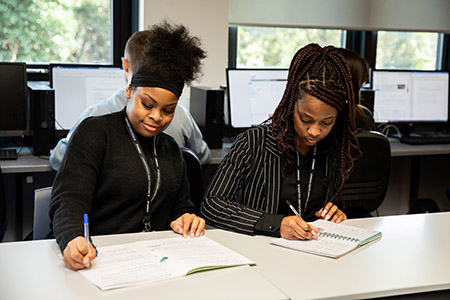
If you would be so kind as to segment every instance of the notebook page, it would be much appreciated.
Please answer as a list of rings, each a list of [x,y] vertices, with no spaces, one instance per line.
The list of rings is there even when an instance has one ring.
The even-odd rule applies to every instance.
[[[363,245],[377,238],[381,237],[381,232],[367,229],[363,228],[356,227],[343,224],[339,224],[328,221],[320,220],[320,219],[310,223],[311,225],[316,226],[322,228],[326,232],[331,233],[350,238],[357,239],[359,243],[359,245]]]
[[[183,276],[191,272],[195,269],[242,265],[247,264],[253,264],[253,262],[239,254],[206,237],[190,238],[179,237],[155,240],[149,240],[132,243],[102,247],[98,247],[98,256],[92,263],[91,268],[78,271],[102,290],[127,286],[150,281],[154,281]]]
[[[337,258],[351,251],[359,246],[359,244],[351,241],[339,239],[324,236],[320,236],[316,239],[308,240],[288,240],[283,238],[272,240],[271,243],[272,244],[303,252],[324,256],[333,258]]]
[[[309,224],[322,228],[324,231],[319,233],[317,239],[308,240],[304,241],[300,240],[287,240],[282,238],[273,240],[270,243],[276,245],[291,249],[328,257],[337,258],[371,241],[381,237],[381,232],[341,224],[337,224],[329,221],[317,220]]]

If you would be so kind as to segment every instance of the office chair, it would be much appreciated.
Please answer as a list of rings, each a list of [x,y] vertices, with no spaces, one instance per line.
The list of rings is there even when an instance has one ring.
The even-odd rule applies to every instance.
[[[355,162],[354,169],[343,188],[344,210],[348,218],[366,216],[377,209],[382,203],[386,195],[389,183],[391,158],[390,144],[387,138],[383,134],[373,131],[363,131],[357,135],[362,155],[360,159]]]
[[[6,231],[7,227],[7,223],[6,204],[6,194],[4,185],[3,178],[1,171],[1,167],[0,169],[0,242],[2,241]]]
[[[184,147],[180,147],[184,159],[187,167],[187,175],[190,187],[190,197],[195,206],[197,216],[200,215],[200,208],[201,202],[203,198],[204,192],[204,188],[202,171],[202,167],[200,162],[196,154],[191,149]]]
[[[52,229],[50,227],[51,221],[48,213],[52,190],[52,187],[47,187],[45,188],[35,189],[34,210],[33,233],[33,240],[43,239],[47,238]]]

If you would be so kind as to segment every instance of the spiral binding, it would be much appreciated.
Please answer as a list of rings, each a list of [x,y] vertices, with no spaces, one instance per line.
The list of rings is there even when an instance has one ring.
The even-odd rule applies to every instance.
[[[355,238],[350,237],[337,234],[333,233],[325,232],[318,232],[317,234],[320,236],[332,238],[348,241],[353,242],[360,242],[360,240]]]

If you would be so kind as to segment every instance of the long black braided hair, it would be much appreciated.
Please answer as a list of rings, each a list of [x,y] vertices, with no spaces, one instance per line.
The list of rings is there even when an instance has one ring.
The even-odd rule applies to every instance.
[[[279,104],[271,118],[273,131],[276,137],[279,149],[286,155],[288,161],[292,162],[296,151],[294,142],[295,132],[293,122],[294,111],[296,102],[300,100],[303,93],[306,93],[337,109],[338,115],[334,127],[327,138],[330,142],[328,151],[332,164],[332,174],[328,179],[333,193],[328,201],[333,202],[339,198],[344,184],[353,168],[354,162],[360,155],[359,146],[356,137],[355,113],[356,101],[353,91],[351,72],[339,49],[332,46],[321,47],[316,44],[310,44],[297,51],[292,60],[290,65],[286,88]]]

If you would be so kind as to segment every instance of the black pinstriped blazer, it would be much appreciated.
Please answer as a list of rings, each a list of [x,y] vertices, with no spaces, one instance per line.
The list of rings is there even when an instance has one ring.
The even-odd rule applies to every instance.
[[[248,234],[255,234],[255,225],[265,213],[276,214],[279,202],[283,168],[283,153],[278,150],[277,141],[272,134],[271,125],[263,125],[251,129],[241,134],[233,145],[231,150],[224,159],[208,187],[201,208],[201,212],[210,225],[223,229]]]

